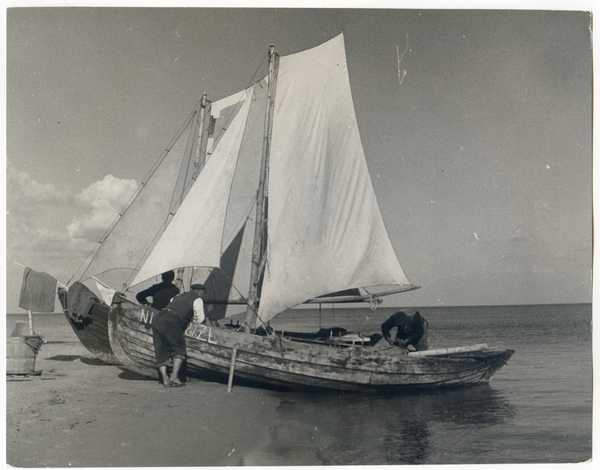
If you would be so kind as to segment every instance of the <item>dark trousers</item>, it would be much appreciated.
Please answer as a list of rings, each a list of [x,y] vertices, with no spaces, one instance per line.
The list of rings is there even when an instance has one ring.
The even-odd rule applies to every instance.
[[[180,358],[185,361],[186,345],[184,334],[185,329],[180,318],[169,310],[163,309],[156,314],[152,320],[153,336],[153,340],[155,351],[156,362],[158,367],[168,364],[170,358]]]

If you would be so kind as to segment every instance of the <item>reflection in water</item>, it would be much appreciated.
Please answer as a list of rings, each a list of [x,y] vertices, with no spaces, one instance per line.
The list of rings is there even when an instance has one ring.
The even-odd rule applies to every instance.
[[[502,394],[486,385],[480,385],[471,387],[410,395],[372,395],[343,393],[321,394],[286,394],[278,409],[278,422],[270,429],[270,441],[264,449],[244,462],[245,465],[360,465],[387,464],[420,464],[431,463],[431,456],[447,446],[449,442],[440,442],[440,436],[444,435],[450,440],[453,431],[467,426],[487,428],[510,422],[514,416],[513,408]]]
[[[424,463],[428,455],[430,434],[428,430],[426,422],[413,419],[407,419],[393,423],[388,423],[386,427],[386,436],[383,442],[385,447],[388,451],[389,460],[380,463],[417,464]]]

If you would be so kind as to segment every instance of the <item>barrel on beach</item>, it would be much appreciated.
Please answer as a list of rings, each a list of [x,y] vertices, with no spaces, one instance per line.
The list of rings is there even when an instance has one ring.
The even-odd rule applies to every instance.
[[[6,374],[28,374],[34,372],[36,356],[36,354],[33,350],[25,341],[24,337],[11,337],[7,339],[7,355]]]

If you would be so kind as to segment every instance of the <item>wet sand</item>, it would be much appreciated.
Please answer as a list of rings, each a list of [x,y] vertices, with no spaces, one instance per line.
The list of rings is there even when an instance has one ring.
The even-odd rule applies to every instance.
[[[81,344],[65,323],[66,328],[48,332],[36,331],[47,339],[36,359],[35,371],[42,375],[28,376],[6,376],[6,464],[16,467],[87,467],[132,466],[139,467],[162,466],[231,466],[256,464],[255,459],[268,444],[268,431],[275,418],[279,400],[274,392],[235,385],[228,394],[226,383],[188,382],[184,388],[165,388],[157,381],[134,374],[116,365],[108,365],[96,359]]]

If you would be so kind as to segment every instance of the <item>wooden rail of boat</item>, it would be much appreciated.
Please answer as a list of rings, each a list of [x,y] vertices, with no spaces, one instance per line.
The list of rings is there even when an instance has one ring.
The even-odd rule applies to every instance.
[[[417,356],[444,356],[458,353],[485,350],[489,349],[486,343],[468,346],[449,348],[444,348],[432,350],[418,351],[413,351],[409,352],[409,355],[414,357]]]

